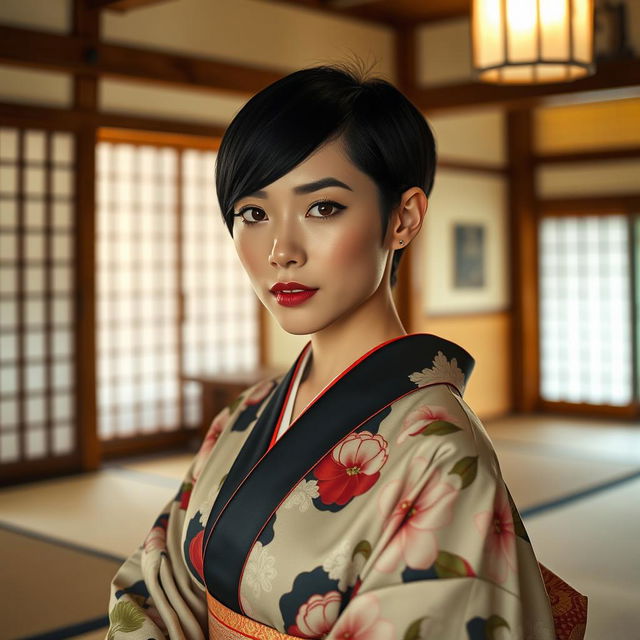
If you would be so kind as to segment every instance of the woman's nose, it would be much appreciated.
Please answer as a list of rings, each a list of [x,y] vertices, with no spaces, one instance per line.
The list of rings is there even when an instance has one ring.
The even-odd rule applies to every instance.
[[[301,266],[306,260],[305,252],[300,241],[289,231],[285,232],[281,231],[274,239],[269,257],[269,261],[272,266],[281,268],[285,268],[291,265]]]

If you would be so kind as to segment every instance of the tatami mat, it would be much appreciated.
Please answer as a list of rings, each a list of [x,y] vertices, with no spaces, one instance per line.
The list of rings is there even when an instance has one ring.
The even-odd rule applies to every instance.
[[[8,639],[26,637],[46,632],[56,628],[69,626],[85,620],[98,619],[105,616],[109,597],[109,584],[120,563],[90,555],[0,528],[0,565],[3,569],[0,584],[0,637]],[[104,631],[99,632],[103,639]]]
[[[152,474],[174,479],[179,482],[184,476],[195,454],[177,454],[163,457],[157,457],[144,460],[128,460],[119,462],[114,468],[126,469],[143,473]]]
[[[589,598],[589,623],[586,640],[639,640],[640,598],[640,518],[640,427],[614,423],[520,416],[491,421],[485,425],[495,445],[502,471],[524,519],[539,560]],[[3,550],[16,558],[9,580],[4,580],[0,617],[12,621],[0,631],[0,638],[24,638],[39,630],[48,631],[46,639],[72,637],[82,640],[104,640],[106,628],[68,634],[68,625],[99,619],[106,614],[109,582],[120,561],[136,549],[146,535],[157,514],[174,496],[194,454],[122,460],[95,473],[0,490],[0,521],[74,547],[37,541],[6,530],[0,540]],[[46,598],[46,590],[57,581],[40,580],[37,592],[32,591],[36,570],[40,576],[72,575],[70,582],[81,585],[86,598],[93,592],[92,606],[65,606],[74,600],[74,587],[58,589],[50,605],[57,618],[33,605],[33,600]],[[60,555],[59,565],[74,568],[71,572],[53,567],[41,572],[32,558]],[[30,626],[23,629],[23,609],[10,606],[19,594],[31,608]],[[94,563],[101,563],[102,571],[92,569]]]
[[[597,420],[589,417],[579,418],[557,417],[545,415],[515,415],[488,421],[485,425],[497,448],[502,446],[505,450],[514,445],[525,445],[530,452],[588,460],[607,461],[640,466],[640,427],[637,423]]]
[[[566,505],[560,508],[525,519],[525,526],[531,538],[539,560],[589,598],[588,640],[640,640],[640,614],[638,606],[640,599],[640,478],[585,498]]]
[[[90,474],[32,484],[0,491],[0,520],[79,545],[120,556],[128,556],[142,543],[157,515],[169,500],[176,494],[179,481],[134,472],[128,473],[110,469]]]

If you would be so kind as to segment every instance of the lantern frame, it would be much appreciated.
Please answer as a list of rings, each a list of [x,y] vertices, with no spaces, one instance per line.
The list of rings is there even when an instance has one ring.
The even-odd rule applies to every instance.
[[[565,57],[544,57],[543,52],[543,23],[541,19],[541,3],[545,0],[528,0],[535,8],[535,21],[530,30],[535,32],[535,55],[531,58],[514,60],[509,49],[513,48],[515,36],[510,30],[510,25],[507,17],[508,7],[515,0],[472,0],[471,17],[471,29],[473,76],[475,80],[497,84],[533,84],[567,82],[586,77],[595,73],[596,66],[594,62],[594,39],[595,21],[594,0],[552,0],[559,5],[563,2],[566,8],[565,36],[569,54]],[[500,34],[498,38],[501,51],[495,63],[482,65],[478,62],[481,57],[482,26],[480,24],[479,8],[481,4],[490,2],[499,7]],[[576,53],[576,43],[575,32],[576,8],[579,3],[586,6],[587,25],[581,25],[587,28],[586,39],[580,46],[588,53],[580,58]]]

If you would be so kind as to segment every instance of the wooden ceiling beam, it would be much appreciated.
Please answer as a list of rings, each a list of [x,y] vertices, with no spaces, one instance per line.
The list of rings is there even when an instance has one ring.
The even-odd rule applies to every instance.
[[[233,94],[252,95],[282,77],[283,72],[208,59],[110,44],[98,43],[93,39],[81,36],[53,34],[0,25],[0,62],[86,75],[126,78],[139,81],[158,82]],[[595,76],[568,83],[538,85],[508,86],[469,82],[435,87],[416,87],[403,82],[403,90],[416,106],[428,114],[435,111],[494,105],[527,106],[543,103],[552,97],[625,88],[637,88],[640,92],[640,58],[624,60],[600,62]]]
[[[513,107],[533,106],[547,102],[552,98],[624,88],[637,88],[640,92],[640,58],[611,61],[598,62],[596,73],[592,76],[571,82],[536,85],[495,85],[486,83],[470,82],[433,87],[411,87],[406,90],[407,96],[420,108],[427,113],[439,110],[450,110],[456,108],[467,108],[494,105]]]
[[[97,43],[90,38],[78,36],[47,33],[0,25],[0,62],[55,70],[78,74],[125,78],[207,89],[238,94],[253,94],[280,78],[283,74],[275,71],[208,59],[116,45]]]
[[[139,7],[152,5],[168,1],[166,0],[85,0],[87,9],[106,9],[121,12],[125,12]]]

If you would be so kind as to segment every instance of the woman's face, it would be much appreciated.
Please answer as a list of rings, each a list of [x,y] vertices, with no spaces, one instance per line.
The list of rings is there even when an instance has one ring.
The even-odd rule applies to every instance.
[[[343,150],[342,142],[338,139],[326,144],[287,174],[258,192],[240,199],[234,205],[234,216],[233,239],[240,259],[260,300],[275,317],[284,330],[293,334],[312,334],[351,314],[376,292],[391,294],[387,278],[383,278],[391,250],[381,243],[382,228],[376,184],[352,164]],[[313,294],[275,294],[270,290],[278,283],[296,283],[315,290]]]

